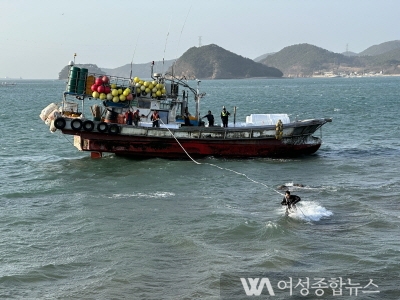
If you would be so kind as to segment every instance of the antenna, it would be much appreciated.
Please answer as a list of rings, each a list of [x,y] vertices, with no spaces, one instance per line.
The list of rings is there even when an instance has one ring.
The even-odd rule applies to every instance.
[[[130,80],[132,78],[133,64],[133,60],[135,55],[136,49],[138,43],[139,37],[141,35],[138,35],[136,43],[133,54],[130,66],[131,67],[130,72],[130,78],[129,76]]]
[[[172,16],[171,15],[170,23],[169,25],[167,34],[165,44],[163,59],[162,62],[163,60],[162,69],[162,73],[164,73],[164,65],[165,53],[167,45],[168,38],[171,25],[172,20]]]
[[[202,36],[199,36],[199,47],[203,46],[202,45],[201,40]]]
[[[192,3],[190,6],[184,22],[181,30],[177,46],[177,53],[178,51],[180,42],[182,34],[184,28],[188,17],[192,6]],[[177,57],[172,65],[172,72],[173,70],[177,60]]]

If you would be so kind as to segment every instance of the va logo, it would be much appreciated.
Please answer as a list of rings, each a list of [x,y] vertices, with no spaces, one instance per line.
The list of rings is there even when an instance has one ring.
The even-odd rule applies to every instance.
[[[260,278],[247,278],[248,279],[249,285],[248,284],[246,278],[241,278],[240,279],[247,296],[260,296],[263,290],[264,286],[266,286],[270,295],[275,297],[275,294],[268,278],[262,278],[261,281],[260,280]],[[259,280],[260,282],[258,285]],[[250,289],[249,287],[250,284]]]

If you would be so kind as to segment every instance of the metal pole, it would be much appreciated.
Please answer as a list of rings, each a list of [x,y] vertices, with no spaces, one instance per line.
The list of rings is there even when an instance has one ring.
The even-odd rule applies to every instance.
[[[234,126],[235,128],[236,118],[236,106],[234,106]]]

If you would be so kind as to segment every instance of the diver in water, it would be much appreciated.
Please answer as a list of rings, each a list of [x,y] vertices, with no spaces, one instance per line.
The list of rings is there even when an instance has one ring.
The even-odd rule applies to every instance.
[[[286,213],[290,213],[288,212],[293,208],[295,211],[296,207],[296,203],[297,203],[302,199],[298,196],[296,195],[292,195],[291,196],[290,191],[287,190],[285,193],[285,195],[281,203],[281,205],[286,205],[287,207],[286,209]]]

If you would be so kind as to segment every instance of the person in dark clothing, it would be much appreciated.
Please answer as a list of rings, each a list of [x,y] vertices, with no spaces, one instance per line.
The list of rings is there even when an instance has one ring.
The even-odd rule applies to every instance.
[[[209,109],[208,114],[203,117],[202,118],[202,119],[207,118],[208,122],[208,126],[210,127],[214,126],[214,117]]]
[[[298,196],[296,195],[292,195],[291,196],[290,191],[286,191],[285,194],[285,195],[281,203],[281,205],[286,205],[287,207],[287,211],[293,208],[294,209],[296,209],[296,203],[297,203],[302,199]]]
[[[187,126],[193,126],[193,124],[191,124],[190,119],[190,115],[188,111],[185,111],[183,118],[184,116],[184,125]]]
[[[230,114],[226,109],[224,105],[221,113],[221,118],[223,125],[223,127],[228,127],[228,118]]]

